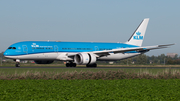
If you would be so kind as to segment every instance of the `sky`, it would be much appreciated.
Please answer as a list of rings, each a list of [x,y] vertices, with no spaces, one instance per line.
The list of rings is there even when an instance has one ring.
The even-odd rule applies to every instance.
[[[57,41],[94,42],[126,42],[144,18],[150,18],[149,22],[144,39],[143,46],[159,45],[164,44],[168,44],[175,43],[175,45],[168,48],[149,51],[146,55],[156,55],[171,53],[178,53],[180,56],[180,46],[179,48],[180,40],[180,10],[180,0],[0,0],[0,52],[5,51],[11,44],[22,41]]]

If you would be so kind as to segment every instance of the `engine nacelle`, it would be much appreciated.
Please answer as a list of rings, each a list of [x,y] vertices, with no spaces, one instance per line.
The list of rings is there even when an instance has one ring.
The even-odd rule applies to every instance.
[[[54,62],[53,60],[35,60],[33,61],[37,64],[50,64]]]
[[[96,63],[96,59],[97,60],[95,55],[91,53],[80,53],[76,55],[75,54],[74,59],[75,63],[78,64],[84,65],[88,64],[92,64]]]

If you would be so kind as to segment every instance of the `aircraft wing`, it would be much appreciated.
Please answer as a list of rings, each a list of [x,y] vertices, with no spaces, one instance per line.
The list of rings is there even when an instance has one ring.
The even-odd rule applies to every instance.
[[[167,46],[175,45],[173,44],[165,44],[167,45],[162,45],[148,46],[142,47],[128,48],[122,48],[110,50],[106,50],[100,51],[88,52],[91,53],[96,54],[98,58],[99,57],[109,55],[109,53],[115,53],[113,54],[119,53],[123,53],[131,51],[142,52],[143,52],[155,49],[167,48]]]
[[[165,44],[167,45],[162,45],[148,46],[142,47],[128,48],[123,48],[108,50],[99,51],[87,52],[84,53],[92,53],[96,55],[96,57],[98,57],[110,55],[109,53],[115,53],[113,54],[119,53],[123,53],[131,51],[142,52],[144,52],[155,49],[167,48],[167,46],[175,45],[173,44]],[[73,57],[77,54],[79,53],[68,53],[67,56],[69,57]]]

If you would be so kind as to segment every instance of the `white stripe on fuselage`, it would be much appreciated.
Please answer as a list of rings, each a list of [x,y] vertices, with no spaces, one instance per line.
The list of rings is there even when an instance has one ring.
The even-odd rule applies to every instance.
[[[65,59],[65,53],[55,52],[51,52],[53,53],[44,53],[30,54],[24,55],[10,56],[4,56],[7,58],[13,59],[28,60],[61,60],[61,55],[63,59],[64,57]],[[66,58],[67,59],[69,60],[71,58],[68,59],[67,55]]]
[[[73,61],[73,59],[68,57],[68,56],[66,55],[70,53],[62,52],[54,52],[50,53],[46,53],[30,54],[25,55],[11,56],[4,56],[7,58],[13,59],[28,60],[60,60],[69,61]],[[113,53],[109,53],[111,54],[106,56],[100,57],[99,56],[98,60],[119,60],[124,59],[135,56],[142,54],[140,53],[126,53],[122,54],[124,53],[119,53],[115,54]]]

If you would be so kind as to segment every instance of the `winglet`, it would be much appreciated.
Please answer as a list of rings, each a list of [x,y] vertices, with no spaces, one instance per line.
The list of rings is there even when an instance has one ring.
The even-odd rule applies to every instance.
[[[142,46],[142,44],[145,34],[146,30],[149,20],[149,18],[145,18],[147,19],[144,19],[135,31],[129,39],[128,42],[125,43],[128,44],[139,46]]]

